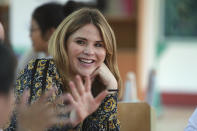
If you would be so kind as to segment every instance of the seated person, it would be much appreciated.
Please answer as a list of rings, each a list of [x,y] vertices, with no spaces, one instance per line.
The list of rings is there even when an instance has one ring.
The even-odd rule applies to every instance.
[[[69,100],[75,109],[71,111],[70,115],[71,122],[77,131],[86,130],[90,131],[105,130],[109,130],[118,131],[120,128],[119,122],[117,116],[117,107],[118,91],[121,86],[121,80],[118,68],[116,54],[116,40],[113,31],[105,18],[99,10],[90,8],[82,8],[72,13],[62,21],[50,38],[49,43],[49,54],[53,57],[48,59],[40,59],[32,60],[20,73],[16,83],[16,94],[19,98],[25,90],[30,89],[30,99],[29,103],[33,104],[44,93],[55,85],[57,90],[54,94],[52,100],[57,98],[64,93],[70,94],[74,98]],[[48,129],[54,131],[67,130],[68,128],[63,125],[58,125]],[[110,92],[101,103],[101,98],[105,95],[104,90],[108,90]],[[16,121],[12,121],[10,128],[14,128]],[[67,103],[62,102],[62,106],[67,106]]]
[[[75,89],[75,85],[72,85],[71,92],[72,90],[73,95],[78,95],[80,99],[75,101],[73,97],[70,93],[63,94],[54,101],[54,102],[49,105],[48,100],[56,91],[54,86],[51,90],[45,92],[41,97],[41,98],[36,101],[30,105],[28,104],[29,96],[30,95],[29,90],[25,90],[17,102],[16,108],[18,119],[18,124],[15,128],[11,128],[8,130],[13,130],[24,131],[28,130],[35,131],[42,131],[46,128],[48,128],[55,124],[61,124],[75,126],[82,121],[89,115],[97,109],[101,102],[105,97],[108,93],[106,91],[102,92],[97,98],[93,98],[91,92],[86,90],[80,92],[85,95],[79,95],[79,90]],[[13,86],[15,81],[16,64],[17,62],[14,54],[11,49],[7,47],[0,41],[0,57],[1,61],[0,68],[0,80],[1,84],[0,89],[0,130],[5,128],[13,111],[15,103],[15,99],[13,90]],[[63,119],[58,115],[63,113],[65,114],[72,111],[76,111],[75,116],[67,119]],[[69,103],[66,107],[60,108],[53,106],[65,101]],[[86,101],[80,101],[84,99]]]
[[[0,57],[1,61],[0,68],[0,84],[1,82],[0,91],[0,128],[4,128],[3,127],[7,121],[8,121],[12,111],[14,107],[14,99],[13,90],[13,85],[15,77],[16,59],[12,51],[8,48],[4,46],[1,40],[0,43]]]

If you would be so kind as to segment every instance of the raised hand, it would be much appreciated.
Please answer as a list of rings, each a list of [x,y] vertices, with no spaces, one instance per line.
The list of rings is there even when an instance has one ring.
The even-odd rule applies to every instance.
[[[71,81],[69,84],[71,89],[71,94],[68,94],[70,103],[74,110],[71,111],[70,121],[73,126],[75,126],[81,122],[89,115],[94,112],[98,108],[102,101],[108,93],[106,90],[102,92],[95,98],[93,96],[91,92],[91,82],[90,77],[86,77],[85,80],[85,81],[84,85],[81,78],[78,74],[75,79],[75,82]]]
[[[48,91],[38,100],[32,104],[28,106],[29,91],[25,90],[23,94],[19,105],[17,106],[18,120],[18,125],[17,130],[20,131],[26,131],[30,130],[33,131],[42,131],[49,127],[53,126],[51,125],[62,123],[67,124],[70,122],[67,120],[63,121],[58,118],[58,113],[61,111],[54,107],[56,104],[48,102],[48,98],[51,96],[54,91],[54,89],[53,89],[49,91]],[[70,112],[72,108],[69,106],[68,106],[64,108],[63,112],[66,113]],[[67,99],[66,95],[64,95],[59,98],[58,99],[56,102],[57,104],[60,100],[62,101]],[[62,114],[62,109],[61,112]]]
[[[91,92],[91,81],[89,77],[85,77],[85,84],[83,84],[83,83],[80,76],[76,76],[75,82],[71,81],[69,84],[71,89],[71,93],[72,94],[68,93],[62,95],[53,102],[49,103],[48,99],[55,91],[55,89],[48,91],[39,99],[30,105],[28,105],[29,94],[29,90],[25,90],[21,98],[19,105],[17,106],[18,120],[18,125],[17,130],[24,131],[28,130],[35,131],[42,131],[56,124],[61,124],[67,125],[65,124],[70,124],[74,127],[75,126],[81,122],[89,115],[95,111],[98,108],[102,101],[108,93],[107,91],[104,91],[99,94],[96,98],[94,98]],[[65,119],[61,119],[58,115],[67,113],[71,111],[70,118]],[[65,101],[69,102],[69,104],[63,107],[59,108],[58,107],[57,105],[64,102]]]

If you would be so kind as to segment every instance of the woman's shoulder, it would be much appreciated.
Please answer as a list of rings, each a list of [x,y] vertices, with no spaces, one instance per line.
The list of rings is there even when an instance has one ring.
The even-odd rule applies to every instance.
[[[32,67],[37,66],[38,68],[41,67],[45,67],[46,65],[55,66],[54,60],[52,58],[46,59],[48,58],[40,58],[36,59],[33,59],[29,62],[27,66],[31,68],[28,69],[34,68]]]
[[[37,70],[42,69],[47,67],[48,69],[48,67],[52,68],[56,66],[55,65],[54,60],[50,58],[51,59],[42,58],[40,59],[33,59],[29,61],[29,62],[25,67],[19,74],[18,77],[20,77],[22,75],[26,74],[30,74],[35,70]]]
[[[40,63],[45,63],[49,62],[50,64],[54,64],[54,60],[51,58],[38,58],[36,59],[32,59],[29,63],[29,64]]]

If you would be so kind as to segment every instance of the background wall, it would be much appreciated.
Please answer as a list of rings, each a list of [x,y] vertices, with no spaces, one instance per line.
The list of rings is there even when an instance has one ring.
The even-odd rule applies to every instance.
[[[158,87],[159,85],[161,91],[169,92],[173,92],[192,93],[197,93],[197,59],[196,61],[197,55],[197,41],[195,42],[185,41],[183,42],[177,41],[173,42],[169,42],[168,44],[169,44],[167,48],[163,53],[158,63]]]
[[[140,61],[141,78],[142,88],[146,89],[148,84],[148,75],[151,69],[156,69],[157,73],[157,79],[156,83],[157,87],[161,92],[174,93],[186,93],[197,94],[197,59],[196,61],[197,55],[197,40],[184,38],[175,40],[165,40],[162,35],[164,20],[162,16],[164,11],[162,9],[164,0],[151,0],[147,1],[145,0],[141,0],[144,6],[142,12],[143,17],[141,27],[140,26],[141,31],[139,39],[140,43],[139,54],[141,54],[137,56],[143,55],[137,60]],[[158,48],[159,41],[164,41],[165,41],[162,46],[165,48],[162,53],[158,55],[157,53],[159,49]]]
[[[186,0],[176,1],[180,4],[179,5],[183,4],[181,8],[177,8],[180,6],[172,2],[176,2],[175,0],[173,1],[167,1],[172,3],[171,6],[173,7],[177,7],[172,11],[177,11],[176,18],[169,18],[165,10],[170,8],[169,7],[165,7],[165,0],[160,0],[160,7],[159,26],[161,28],[158,28],[160,33],[159,40],[157,41],[163,41],[163,42],[159,44],[163,44],[164,49],[156,61],[157,63],[158,79],[157,84],[158,82],[158,86],[162,92],[181,93],[186,93],[184,94],[190,93],[194,94],[197,93],[197,60],[196,62],[197,54],[197,36],[195,35],[191,36],[192,32],[190,35],[187,35],[189,30],[186,28],[192,27],[193,20],[190,19],[190,15],[191,17],[195,11],[195,10],[191,11],[193,6],[189,5],[188,4]],[[176,34],[172,32],[172,35],[165,38],[164,31],[164,30],[168,28],[169,27],[165,26],[164,20],[167,23],[168,19],[172,21],[173,19],[177,19],[180,21],[176,21],[176,25],[172,26],[172,24],[171,23],[171,28],[167,30],[176,30],[177,27],[181,28],[184,35],[179,34],[179,35]],[[190,13],[188,14],[183,14],[183,7],[185,11],[185,13]],[[193,0],[189,1],[192,2],[196,2]],[[184,21],[185,25],[181,23]],[[166,18],[163,17],[165,16]],[[185,29],[185,34],[184,32]]]

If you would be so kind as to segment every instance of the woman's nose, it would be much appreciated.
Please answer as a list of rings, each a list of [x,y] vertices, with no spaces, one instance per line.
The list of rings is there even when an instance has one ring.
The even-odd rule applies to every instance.
[[[88,46],[84,48],[83,53],[86,55],[93,55],[94,54],[94,50],[93,47],[89,46]]]

